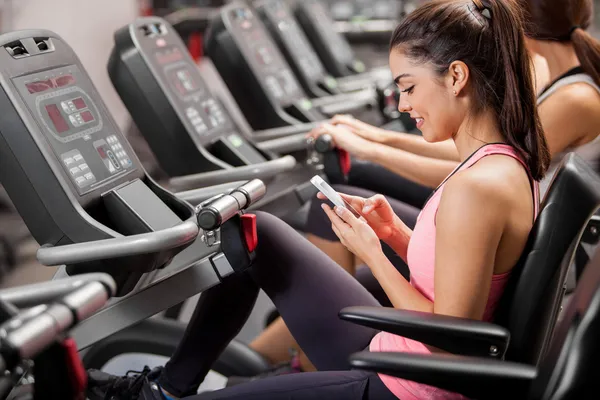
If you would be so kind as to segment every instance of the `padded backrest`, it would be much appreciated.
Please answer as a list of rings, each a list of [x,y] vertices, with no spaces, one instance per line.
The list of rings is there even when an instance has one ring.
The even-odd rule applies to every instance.
[[[598,371],[597,367],[600,356],[600,251],[597,251],[595,256],[586,268],[555,332],[550,349],[540,365],[538,376],[532,386],[529,399],[557,400],[598,398]]]
[[[515,267],[496,312],[495,322],[509,329],[512,338],[505,358],[514,361],[537,364],[548,345],[560,307],[567,271],[582,232],[589,219],[600,204],[600,178],[577,154],[571,153],[564,158],[551,183],[521,259]]]

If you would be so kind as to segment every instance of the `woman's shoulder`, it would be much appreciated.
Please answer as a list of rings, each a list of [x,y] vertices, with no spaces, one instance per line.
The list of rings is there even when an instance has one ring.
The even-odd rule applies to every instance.
[[[540,117],[545,130],[553,131],[560,135],[565,136],[569,132],[577,133],[576,138],[568,145],[576,145],[581,142],[586,142],[594,138],[598,133],[598,127],[600,124],[600,92],[597,87],[591,85],[585,82],[577,82],[561,87],[544,101],[539,107]]]
[[[540,105],[540,109],[552,109],[552,112],[571,116],[576,115],[600,119],[599,110],[600,112],[600,88],[587,82],[577,82],[563,86],[558,89]]]
[[[453,208],[457,203],[461,209],[466,203],[470,207],[505,207],[510,206],[518,195],[515,190],[521,187],[530,187],[529,175],[519,160],[500,154],[493,154],[482,158],[468,168],[458,172],[448,180],[444,186],[441,203],[453,203]]]

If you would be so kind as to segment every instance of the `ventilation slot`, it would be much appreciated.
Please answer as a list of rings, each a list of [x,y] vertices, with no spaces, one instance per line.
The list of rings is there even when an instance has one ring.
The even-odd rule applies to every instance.
[[[19,58],[29,56],[28,52],[24,46],[20,41],[16,41],[8,44],[4,46],[7,51],[11,56],[15,58]]]
[[[45,37],[47,38],[34,38],[34,41],[37,47],[40,52],[44,52],[53,51],[54,49],[53,45],[50,39],[50,38]]]
[[[144,32],[145,37],[146,36],[157,36],[166,34],[166,28],[160,23],[153,23],[142,26],[140,29]]]

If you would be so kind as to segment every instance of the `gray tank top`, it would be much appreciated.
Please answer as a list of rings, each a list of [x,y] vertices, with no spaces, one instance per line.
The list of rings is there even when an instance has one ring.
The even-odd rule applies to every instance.
[[[591,165],[596,171],[600,171],[600,135],[590,142],[577,147],[571,147],[566,149],[562,152],[554,156],[551,162],[550,167],[545,177],[540,183],[540,193],[543,199],[551,180],[564,156],[568,153],[575,152]],[[570,75],[556,81],[541,94],[537,99],[538,106],[559,89],[565,86],[576,83],[586,83],[593,87],[600,93],[600,88],[588,74],[582,73]]]

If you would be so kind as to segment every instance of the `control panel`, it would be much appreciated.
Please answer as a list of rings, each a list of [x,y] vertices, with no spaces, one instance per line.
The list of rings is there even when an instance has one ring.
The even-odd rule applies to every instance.
[[[160,17],[142,17],[115,32],[115,45],[109,61],[109,76],[141,133],[148,143],[164,171],[172,177],[198,173],[229,167],[264,162],[265,158],[249,143],[236,133],[238,129],[227,109],[211,91],[181,38],[172,26]]]
[[[326,2],[325,6],[328,7],[330,13],[333,19],[340,21],[350,21],[357,18],[376,20],[394,19],[399,16],[403,5],[403,1],[393,0],[360,0],[346,1],[331,0]]]
[[[194,133],[200,145],[207,145],[216,137],[234,130],[234,126],[226,111],[207,89],[185,48],[172,44],[167,44],[164,38],[158,37],[154,42],[154,47],[152,57],[154,62],[148,64],[166,92],[170,94],[169,99],[189,132]]]
[[[310,45],[307,38],[295,19],[292,14],[288,6],[279,0],[265,2],[263,9],[266,15],[279,32],[282,39],[285,42],[286,48],[290,49],[297,60],[300,68],[305,75],[312,80],[317,80],[322,78],[326,72],[319,58]]]
[[[242,43],[240,47],[246,58],[259,76],[259,80],[263,83],[268,93],[283,106],[291,105],[301,98],[304,94],[288,64],[283,57],[261,21],[256,17],[251,9],[245,6],[233,7],[229,12],[228,18],[232,28],[232,34]]]
[[[323,4],[318,1],[309,1],[307,5],[314,16],[317,23],[316,25],[322,34],[330,44],[330,47],[334,55],[340,62],[349,63],[353,61],[354,57],[353,51],[348,43],[340,37],[339,33],[335,31],[331,20],[328,15],[328,12]]]
[[[121,141],[120,137],[109,124],[90,95],[91,88],[76,65],[71,65],[54,69],[13,78],[13,83],[41,127],[46,138],[62,167],[81,195],[93,190],[100,186],[106,181],[135,170],[129,154],[130,150]]]
[[[255,5],[274,36],[279,42],[284,53],[300,78],[306,90],[314,96],[319,96],[337,93],[337,82],[326,70],[314,49],[293,15],[292,11],[287,4],[281,0],[264,0]]]
[[[313,44],[320,57],[326,64],[327,69],[335,76],[339,77],[356,73],[361,73],[365,71],[365,66],[361,61],[357,60],[351,47],[342,35],[334,29],[334,22],[330,16],[329,11],[320,1],[314,0],[304,0],[297,3],[295,13],[301,23],[304,30]]]

